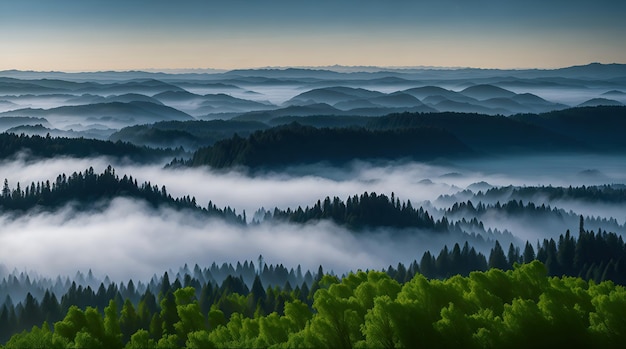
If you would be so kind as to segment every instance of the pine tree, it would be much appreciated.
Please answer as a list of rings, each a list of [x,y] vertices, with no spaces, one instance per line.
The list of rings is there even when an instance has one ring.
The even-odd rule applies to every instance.
[[[509,269],[509,265],[506,257],[500,243],[496,240],[494,248],[491,250],[488,262],[489,268],[496,268],[500,269],[505,270]]]
[[[534,250],[531,244],[527,241],[526,242],[523,254],[523,262],[525,263],[529,263],[535,259],[536,258]]]

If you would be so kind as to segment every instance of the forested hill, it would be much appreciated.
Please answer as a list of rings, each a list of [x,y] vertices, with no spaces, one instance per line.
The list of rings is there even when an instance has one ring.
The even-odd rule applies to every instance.
[[[411,113],[393,114],[383,117],[371,119],[365,128],[376,130],[388,130],[429,127],[438,128],[448,131],[471,148],[488,154],[535,153],[571,152],[590,150],[586,144],[562,134],[541,127],[537,125],[526,123],[520,120],[508,117],[466,113],[444,112],[440,113]]]
[[[229,206],[221,210],[210,202],[206,208],[198,206],[195,199],[188,196],[180,198],[174,198],[167,193],[165,186],[159,187],[148,182],[139,185],[133,177],[125,175],[121,178],[115,174],[115,170],[110,166],[102,173],[97,175],[91,167],[83,172],[75,173],[68,177],[64,174],[58,176],[54,182],[47,181],[28,185],[22,189],[18,182],[14,189],[9,188],[8,180],[5,179],[0,198],[0,211],[27,212],[31,209],[36,208],[47,210],[53,210],[67,204],[76,202],[86,204],[79,207],[83,209],[90,209],[89,205],[104,200],[110,200],[117,197],[126,197],[143,200],[154,207],[167,206],[177,209],[192,209],[239,223],[245,223],[244,217],[238,215]]]
[[[512,116],[512,119],[531,125],[537,126],[568,137],[587,144],[595,150],[613,152],[626,150],[626,138],[623,133],[626,128],[626,106],[599,106],[595,107],[587,107],[573,108],[541,114],[525,114]]]
[[[110,140],[120,140],[151,147],[176,147],[181,146],[192,150],[213,145],[217,142],[232,138],[234,134],[247,138],[256,131],[260,131],[279,126],[286,127],[295,122],[303,126],[311,126],[319,129],[326,128],[363,128],[370,131],[382,131],[410,129],[427,127],[441,129],[448,132],[472,149],[487,154],[524,154],[576,152],[623,152],[626,148],[626,142],[619,132],[626,127],[626,106],[599,106],[597,107],[580,107],[538,114],[519,114],[507,117],[472,113],[451,112],[423,113],[411,112],[390,114],[386,116],[374,117],[339,115],[285,116],[263,121],[243,121],[238,119],[220,120],[167,121],[150,124],[127,127],[111,135]]]
[[[278,220],[287,220],[291,222],[304,223],[316,220],[329,220],[354,230],[358,230],[366,227],[417,228],[430,229],[438,231],[448,231],[448,221],[435,220],[422,207],[414,209],[410,201],[401,203],[392,192],[391,199],[383,194],[365,193],[359,196],[355,195],[344,201],[337,197],[332,198],[326,197],[323,201],[319,200],[311,207],[282,210],[276,208],[271,216],[268,211],[266,217]]]
[[[361,128],[316,128],[293,123],[288,125],[255,132],[245,139],[236,135],[232,138],[215,143],[212,147],[200,148],[186,164],[192,166],[208,165],[215,168],[223,168],[235,166],[243,166],[251,168],[270,167],[326,162],[334,164],[343,164],[355,159],[383,159],[392,160],[406,158],[417,160],[431,160],[441,157],[455,157],[471,155],[475,153],[446,130],[434,128],[415,128],[381,131],[372,131]]]
[[[626,127],[626,106],[599,106],[574,108],[538,114],[520,114],[509,117],[466,113],[445,112],[439,113],[413,113],[391,114],[385,117],[373,118],[367,123],[366,128],[376,130],[398,129],[414,127],[435,127],[445,129],[472,148],[487,153],[545,153],[587,151],[591,152],[606,151],[624,151],[626,147],[626,138],[619,132]]]
[[[160,160],[164,158],[176,156],[183,152],[182,150],[160,149],[156,149],[145,147],[140,147],[129,143],[121,142],[115,142],[81,138],[48,137],[20,135],[9,133],[0,133],[0,159],[6,159],[15,156],[21,152],[32,158],[52,158],[56,156],[65,156],[82,158],[96,156],[107,156],[121,158],[127,158],[137,162],[147,162]]]
[[[486,201],[490,202],[498,200],[533,200],[537,198],[543,198],[550,201],[555,200],[579,200],[585,202],[597,202],[622,204],[626,203],[626,186],[618,184],[618,185],[583,186],[577,187],[531,186],[521,187],[509,186],[497,187],[491,188],[485,191],[480,191],[472,196],[479,201]]]

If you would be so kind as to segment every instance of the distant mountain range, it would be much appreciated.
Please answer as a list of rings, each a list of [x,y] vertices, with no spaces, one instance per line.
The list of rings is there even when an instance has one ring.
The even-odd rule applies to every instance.
[[[333,125],[346,125],[365,118],[405,112],[416,113],[451,112],[509,116],[551,112],[579,106],[620,106],[626,104],[626,64],[594,64],[549,70],[530,69],[510,70],[460,68],[456,69],[410,68],[342,67],[338,66],[317,69],[289,68],[254,69],[226,71],[198,71],[181,73],[133,72],[95,72],[81,73],[5,71],[0,72],[0,118],[14,118],[3,130],[23,126],[32,126],[13,130],[40,133],[46,130],[33,127],[39,125],[53,133],[89,137],[106,137],[126,127],[172,121],[218,120],[252,121],[275,126],[278,119],[287,120],[302,117],[341,116],[350,122],[327,119]],[[184,136],[192,144],[205,144]]]
[[[57,72],[45,72],[10,70],[0,71],[0,77],[20,79],[56,79],[72,81],[91,81],[98,80],[111,82],[135,79],[154,79],[163,81],[178,80],[224,80],[242,77],[259,77],[277,79],[304,79],[327,80],[337,79],[348,80],[394,78],[413,80],[424,80],[443,79],[447,80],[503,77],[529,79],[562,77],[566,79],[603,80],[619,77],[626,77],[626,64],[612,64],[590,63],[591,64],[554,69],[492,69],[468,68],[408,67],[404,68],[384,67],[346,67],[342,66],[326,67],[294,68],[265,68],[224,71],[216,70],[201,70],[193,73],[185,72],[180,73],[169,71],[165,72],[121,71],[82,72],[75,73]]]
[[[119,128],[139,124],[152,123],[165,120],[194,120],[191,116],[176,109],[159,104],[148,102],[133,101],[127,103],[117,102],[58,107],[49,109],[31,109],[33,108],[21,109],[0,113],[0,117],[35,117],[44,118],[58,128],[67,129],[78,126],[80,127],[95,126],[113,128]]]

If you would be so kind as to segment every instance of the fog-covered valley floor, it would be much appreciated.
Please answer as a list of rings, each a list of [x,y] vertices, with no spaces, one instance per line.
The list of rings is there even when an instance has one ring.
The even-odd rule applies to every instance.
[[[521,248],[526,241],[536,244],[546,238],[556,238],[567,230],[577,232],[580,214],[587,218],[588,229],[602,229],[625,234],[624,201],[608,202],[567,197],[553,198],[538,192],[529,200],[503,192],[495,196],[481,197],[488,189],[512,186],[521,188],[551,186],[556,187],[610,185],[621,190],[626,180],[626,163],[622,157],[574,156],[541,156],[466,162],[462,160],[442,163],[393,162],[375,163],[356,161],[344,167],[323,165],[295,166],[279,172],[250,173],[244,170],[219,171],[208,168],[163,168],[163,164],[139,165],[104,157],[82,159],[68,158],[28,161],[23,158],[3,161],[0,167],[0,177],[7,178],[9,186],[14,187],[19,182],[23,189],[32,182],[51,181],[63,173],[83,172],[92,166],[97,174],[112,164],[117,176],[132,175],[137,181],[165,187],[172,197],[193,196],[201,208],[210,201],[218,207],[232,207],[239,215],[246,211],[248,226],[243,226],[200,215],[193,211],[151,207],[140,200],[121,197],[96,203],[86,211],[71,202],[52,212],[33,210],[24,214],[4,213],[1,218],[0,253],[7,270],[30,271],[49,276],[68,275],[91,270],[102,278],[106,275],[115,280],[146,279],[163,270],[175,269],[185,264],[235,263],[263,256],[267,262],[314,270],[320,265],[339,274],[358,269],[383,269],[399,262],[410,264],[428,250],[436,254],[444,247],[467,241],[486,256],[493,246],[494,232],[505,233],[499,240],[512,242]],[[443,234],[421,229],[400,229],[376,227],[357,232],[329,221],[319,221],[303,224],[284,222],[251,223],[263,218],[255,213],[262,208],[270,212],[276,207],[282,210],[310,206],[327,197],[345,199],[365,192],[392,195],[425,209],[436,219],[446,216],[453,221],[477,217],[485,227],[481,237],[490,241],[483,243],[471,237],[451,233]],[[494,211],[478,216],[461,212],[447,212],[454,204],[470,200],[476,205],[502,203],[514,200],[565,210],[558,214],[539,215],[535,213]]]

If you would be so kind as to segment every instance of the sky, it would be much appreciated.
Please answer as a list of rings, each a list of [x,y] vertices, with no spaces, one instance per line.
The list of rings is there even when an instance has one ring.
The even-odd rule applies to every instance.
[[[0,0],[0,70],[77,71],[162,69],[225,69],[296,66],[326,66],[333,65],[398,67],[421,66],[495,68],[553,68],[592,63],[626,63],[626,20],[626,0],[577,0],[350,0],[129,0]]]

